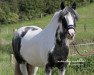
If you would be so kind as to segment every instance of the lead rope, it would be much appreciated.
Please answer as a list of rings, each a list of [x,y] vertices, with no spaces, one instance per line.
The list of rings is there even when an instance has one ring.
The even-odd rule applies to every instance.
[[[77,49],[75,45],[75,43],[72,43],[73,46],[75,51],[81,56],[85,57],[86,56],[90,56],[94,54],[94,50],[90,51],[86,52],[88,53],[82,54],[77,50]]]

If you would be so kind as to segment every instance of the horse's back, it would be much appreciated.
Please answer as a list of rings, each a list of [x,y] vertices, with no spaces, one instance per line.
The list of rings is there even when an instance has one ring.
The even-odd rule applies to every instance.
[[[14,32],[14,36],[12,40],[12,44],[14,55],[18,63],[20,63],[25,62],[25,61],[22,56],[20,52],[22,44],[22,40],[25,40],[26,41],[31,39],[36,35],[42,31],[42,29],[36,26],[25,26],[20,28]]]
[[[17,31],[18,34],[19,32],[19,36],[20,34],[23,38],[25,34],[29,31],[31,31],[30,35],[31,34],[34,34],[31,32],[35,32],[38,31],[39,32],[43,30],[39,27],[35,26],[26,26],[19,28]]]

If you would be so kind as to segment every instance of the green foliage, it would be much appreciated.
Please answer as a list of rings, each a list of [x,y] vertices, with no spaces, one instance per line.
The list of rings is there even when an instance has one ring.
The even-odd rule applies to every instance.
[[[5,20],[5,13],[0,7],[0,21],[2,24]]]
[[[9,23],[13,23],[18,21],[19,20],[19,16],[17,14],[9,12],[6,17],[6,22]]]
[[[51,14],[57,10],[61,8],[59,8],[60,6],[60,2],[61,4],[62,0],[0,0],[0,21],[1,25],[3,23],[12,23],[16,22],[20,20],[31,20],[32,18],[36,18],[44,16],[48,14]],[[65,4],[67,5],[71,4],[75,1],[76,2],[78,6],[80,6],[90,3],[92,3],[94,0],[65,0]]]
[[[16,1],[15,3],[16,0],[1,0],[0,3],[0,21],[1,25],[3,23],[8,23],[17,22],[19,18],[18,13],[17,15],[18,9],[16,5]]]

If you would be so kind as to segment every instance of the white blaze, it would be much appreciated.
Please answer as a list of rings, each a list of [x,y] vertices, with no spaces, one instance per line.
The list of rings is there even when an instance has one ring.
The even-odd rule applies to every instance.
[[[74,25],[74,20],[70,12],[65,16],[68,26],[69,25]],[[75,34],[75,30],[73,29],[69,29],[68,31],[71,36],[74,36]]]
[[[70,25],[74,25],[74,20],[70,12],[65,16],[65,17],[67,21],[67,24]]]

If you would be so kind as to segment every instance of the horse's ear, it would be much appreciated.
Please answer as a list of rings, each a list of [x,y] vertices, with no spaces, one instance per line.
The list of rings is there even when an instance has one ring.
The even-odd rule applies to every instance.
[[[62,2],[60,6],[61,9],[63,10],[65,7],[64,2]]]
[[[76,3],[75,1],[72,5],[72,8],[75,9],[76,9]]]

